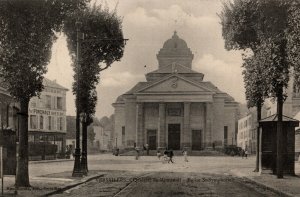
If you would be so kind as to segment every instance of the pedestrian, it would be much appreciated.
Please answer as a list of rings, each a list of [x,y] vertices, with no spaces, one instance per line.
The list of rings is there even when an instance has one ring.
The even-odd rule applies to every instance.
[[[144,155],[144,152],[146,149],[145,145],[143,145],[143,150],[142,155]]]
[[[247,160],[248,151],[246,148],[245,153],[245,157]]]
[[[136,155],[135,154],[135,159],[138,160],[139,158],[139,151],[138,147],[135,147]]]
[[[160,161],[160,159],[161,155],[160,150],[157,150],[157,156]]]
[[[146,148],[147,156],[149,156],[149,146],[150,145],[146,144]]]
[[[245,154],[245,150],[243,149],[241,150],[242,160],[244,158]]]
[[[165,151],[164,150],[163,163],[165,163],[170,160],[168,158],[169,152],[168,148],[167,147]]]
[[[187,155],[187,151],[184,147],[183,153],[182,151],[184,157],[184,161],[187,162],[188,162]]]
[[[169,156],[168,164],[169,162],[174,163],[172,159],[174,155],[173,151],[171,148],[168,152],[168,158]]]
[[[215,149],[215,143],[213,141],[212,145],[214,151]]]

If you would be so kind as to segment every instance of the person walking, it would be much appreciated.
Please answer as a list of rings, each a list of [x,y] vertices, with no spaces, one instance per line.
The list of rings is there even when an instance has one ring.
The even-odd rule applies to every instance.
[[[136,155],[135,156],[135,160],[138,160],[139,158],[139,151],[138,147],[135,147]]]
[[[247,160],[248,151],[246,147],[245,152],[245,157]]]
[[[243,148],[241,151],[242,160],[244,158],[245,154],[245,150]]]
[[[168,164],[169,162],[174,163],[172,159],[174,155],[173,151],[171,148],[168,153],[168,158],[169,156]]]
[[[161,155],[160,150],[157,150],[157,156],[160,161],[160,159]]]
[[[183,153],[182,151],[184,157],[184,161],[187,162],[188,162],[187,155],[187,151],[184,147]]]
[[[146,151],[148,157],[149,155],[149,146],[150,145],[146,144]]]
[[[167,147],[166,150],[164,152],[163,159],[163,163],[166,163],[169,159],[168,160],[169,151]]]

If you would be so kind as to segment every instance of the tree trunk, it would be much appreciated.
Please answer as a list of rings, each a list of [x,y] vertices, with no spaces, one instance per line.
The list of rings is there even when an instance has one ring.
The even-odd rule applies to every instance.
[[[277,96],[277,114],[278,118],[277,125],[277,159],[276,163],[277,173],[277,178],[283,178],[283,139],[283,134],[282,136],[283,130],[282,118],[283,114],[283,87],[281,86],[278,91]]]
[[[87,155],[87,124],[88,123],[84,122],[82,124],[82,150],[81,165],[82,171],[84,175],[87,175],[88,173]]]
[[[16,176],[15,185],[17,187],[30,187],[29,179],[28,162],[28,110],[29,100],[21,100],[20,103],[20,117],[19,138],[19,144],[17,162]]]
[[[259,154],[260,148],[259,150],[260,139],[260,135],[259,122],[261,119],[261,110],[262,106],[260,102],[258,102],[256,108],[257,106],[257,126],[256,130],[257,128],[256,144],[256,167],[254,171],[255,172],[259,172]]]

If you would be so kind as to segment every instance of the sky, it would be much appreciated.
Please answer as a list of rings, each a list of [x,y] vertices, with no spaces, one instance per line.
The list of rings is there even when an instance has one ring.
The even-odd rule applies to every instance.
[[[112,104],[116,99],[120,95],[131,89],[134,85],[140,81],[145,81],[145,74],[158,68],[158,62],[155,56],[162,47],[164,42],[172,37],[175,29],[179,37],[186,41],[188,46],[194,54],[194,59],[192,65],[192,69],[204,74],[204,81],[210,81],[221,90],[229,94],[238,102],[245,103],[245,93],[241,66],[242,64],[241,51],[227,51],[224,47],[224,41],[222,37],[222,29],[218,15],[222,9],[222,0],[191,0],[187,1],[181,0],[110,0],[106,2],[98,0],[97,4],[107,5],[112,10],[116,8],[118,14],[123,20],[122,24],[124,37],[130,40],[126,44],[124,55],[120,62],[113,63],[111,67],[100,74],[100,82],[97,87],[98,101],[96,112],[96,117],[110,116],[114,111]],[[48,66],[48,71],[45,77],[56,81],[61,85],[69,89],[67,93],[67,115],[75,115],[75,108],[74,97],[71,90],[73,79],[73,71],[71,65],[71,61],[66,43],[65,36],[61,33],[53,46],[51,60]]]

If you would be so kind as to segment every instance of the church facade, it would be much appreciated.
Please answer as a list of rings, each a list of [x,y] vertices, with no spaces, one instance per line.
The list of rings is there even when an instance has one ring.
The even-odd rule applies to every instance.
[[[192,70],[192,61],[194,56],[184,40],[179,37],[175,31],[173,37],[167,40],[157,54],[157,58],[159,66],[157,70],[146,74],[146,82],[139,82],[131,89],[122,95],[119,96],[113,105],[115,113],[114,139],[119,148],[130,148],[136,146],[140,148],[147,144],[151,150],[170,148],[168,149],[179,150],[185,148],[193,150],[198,150],[221,147],[227,145],[236,144],[237,119],[238,105],[231,96],[221,91],[209,81],[203,81],[204,74]]]

